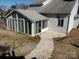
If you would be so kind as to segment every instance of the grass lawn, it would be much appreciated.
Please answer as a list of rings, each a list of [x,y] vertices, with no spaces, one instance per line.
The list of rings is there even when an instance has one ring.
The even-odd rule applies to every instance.
[[[24,56],[31,52],[36,46],[40,40],[40,37],[39,36],[31,37],[31,36],[18,33],[10,31],[4,29],[0,29],[0,45],[9,46],[10,46],[10,48],[14,50],[16,55],[19,56]]]
[[[50,59],[79,59],[79,29],[73,29],[69,34],[68,33],[66,37],[62,37],[54,38],[54,40],[55,48],[53,52],[52,50],[52,54]]]

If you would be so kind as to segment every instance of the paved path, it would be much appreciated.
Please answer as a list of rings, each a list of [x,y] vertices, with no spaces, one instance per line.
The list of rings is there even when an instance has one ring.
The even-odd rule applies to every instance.
[[[39,36],[41,36],[41,39],[36,48],[29,54],[24,58],[29,59],[31,59],[33,57],[37,57],[39,59],[46,59],[50,58],[51,54],[51,53],[54,49],[54,47],[53,38],[59,36],[57,33],[48,32],[44,32],[46,33],[43,33]]]

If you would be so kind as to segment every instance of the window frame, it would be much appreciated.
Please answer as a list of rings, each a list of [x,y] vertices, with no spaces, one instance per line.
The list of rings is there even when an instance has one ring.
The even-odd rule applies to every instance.
[[[48,27],[47,26],[48,21],[47,20],[43,20],[42,23],[42,27],[43,29]]]
[[[59,27],[63,27],[64,25],[64,19],[63,18],[59,18],[58,21],[58,25]]]

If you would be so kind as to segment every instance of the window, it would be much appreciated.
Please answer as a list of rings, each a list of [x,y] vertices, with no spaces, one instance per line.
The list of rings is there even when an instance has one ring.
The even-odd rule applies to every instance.
[[[24,29],[23,20],[18,19],[20,20],[18,20],[19,32],[23,33],[24,31]]]
[[[43,22],[39,21],[37,22],[36,23],[36,33],[42,32],[41,31],[41,23]]]
[[[29,34],[31,34],[31,24],[33,23],[29,22]]]
[[[12,22],[13,30],[15,30],[14,21],[14,19],[12,19]]]
[[[25,20],[25,32],[28,34],[32,34],[31,29],[32,25],[31,27],[32,23],[30,22]]]
[[[47,21],[45,20],[43,21],[42,22],[42,28],[46,28],[47,26]]]
[[[13,13],[12,16],[14,18],[16,18],[16,13]]]
[[[17,31],[17,19],[14,19],[14,31]]]
[[[64,21],[64,19],[58,19],[58,26],[63,27]]]

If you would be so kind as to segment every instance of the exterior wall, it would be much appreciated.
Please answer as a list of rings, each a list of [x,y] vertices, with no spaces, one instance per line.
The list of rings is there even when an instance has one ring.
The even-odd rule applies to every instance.
[[[64,22],[63,27],[59,27],[58,24],[58,18],[50,18],[48,24],[49,30],[52,31],[64,33],[68,32],[67,31],[68,21],[68,17],[64,17]]]
[[[14,12],[13,14],[10,15],[10,16],[7,17],[7,20],[9,19],[12,19],[13,20],[14,19],[18,20],[16,22],[17,22],[17,29],[16,32],[20,32],[19,30],[19,21],[21,19],[23,20],[23,29],[24,31],[20,33],[26,33],[26,34],[31,34],[32,36],[34,36],[39,33],[36,33],[37,31],[36,31],[36,22],[30,22],[30,20],[28,18],[26,18],[21,15],[19,13]],[[41,32],[43,32],[49,29],[48,28],[45,28],[44,29],[41,27]],[[13,30],[14,32],[15,30],[12,29],[7,25],[7,28],[8,30]],[[12,16],[14,14],[15,15],[17,16],[15,18],[13,18],[13,16]],[[41,21],[41,25],[42,25],[42,21]],[[8,24],[8,21],[7,21],[7,24]],[[10,22],[13,23],[13,21]],[[14,26],[12,25],[12,26]],[[14,13],[15,13],[15,14]],[[13,28],[13,27],[12,27]]]
[[[48,26],[47,28],[42,29],[41,32],[44,32],[48,30]]]
[[[38,22],[33,22],[32,25],[32,36],[34,36],[40,33],[40,32],[38,33],[37,34],[36,26],[39,26],[36,24]],[[46,28],[42,28],[42,20],[41,23],[41,32],[45,32],[46,31],[48,30],[48,25]],[[39,27],[37,27],[37,28],[38,28]]]
[[[79,24],[79,19],[75,19],[74,22],[74,24],[73,28],[77,28],[77,27]]]
[[[78,0],[76,2],[76,3],[73,8],[70,14],[69,23],[68,29],[68,33],[71,31],[74,25],[74,18],[77,13],[78,9]]]
[[[24,28],[24,32],[23,33],[26,33],[26,28],[25,27],[29,26],[29,23],[30,22],[29,19],[28,19],[19,14],[19,13],[14,14],[16,15],[16,18],[13,19],[16,19],[17,20],[17,29],[16,32],[19,32],[19,27],[18,27],[19,25],[18,25],[18,20],[21,20],[22,19],[23,20],[23,26],[25,26],[23,27]],[[6,22],[7,22],[7,28],[8,30],[13,30],[9,28],[9,26],[8,26],[8,21],[7,21],[8,19],[12,19],[13,18],[12,16],[13,14],[12,14],[6,18]],[[27,28],[28,29],[30,30],[27,34],[29,33],[29,34],[33,34],[33,33],[29,33],[29,32],[31,32],[31,28],[29,27]],[[26,26],[26,23],[28,23],[28,25]],[[31,26],[32,27],[32,25]],[[15,13],[15,12],[14,12]],[[12,22],[11,22],[12,23]],[[14,30],[13,31],[14,31]]]
[[[7,29],[10,30],[9,26],[8,25],[8,19],[6,19]],[[12,18],[12,15],[8,17],[8,18]]]

